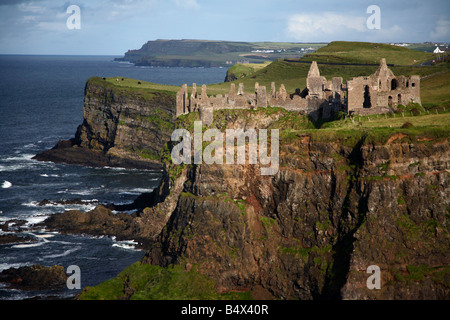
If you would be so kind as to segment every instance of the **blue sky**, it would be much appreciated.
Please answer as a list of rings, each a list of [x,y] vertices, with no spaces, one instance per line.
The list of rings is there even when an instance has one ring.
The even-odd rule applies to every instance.
[[[63,1],[35,0],[0,0],[0,54],[65,54],[122,55],[129,49],[139,49],[147,40],[164,39],[188,39],[289,42],[326,42],[338,40],[381,42],[450,42],[450,0],[394,0],[346,1],[324,0],[305,1],[285,0],[84,0]],[[366,11],[369,5],[377,5],[380,9],[381,29],[367,29],[366,22],[370,15]],[[69,29],[65,23],[71,14],[66,12],[70,4],[80,7],[80,29]]]

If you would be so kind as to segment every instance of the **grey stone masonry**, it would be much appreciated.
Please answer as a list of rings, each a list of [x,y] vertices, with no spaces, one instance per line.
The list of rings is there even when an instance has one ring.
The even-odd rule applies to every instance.
[[[322,118],[328,118],[340,111],[346,112],[350,114],[359,114],[363,115],[385,113],[396,108],[400,104],[405,105],[412,102],[421,104],[420,95],[420,76],[395,76],[387,66],[385,58],[380,60],[380,65],[375,73],[366,77],[356,77],[344,83],[342,77],[334,77],[330,81],[321,75],[316,61],[312,61],[306,80],[306,88],[300,93],[289,94],[282,83],[277,90],[275,82],[271,83],[269,92],[266,91],[266,87],[255,83],[255,89],[253,93],[245,93],[243,83],[239,83],[237,91],[235,83],[231,83],[229,93],[224,95],[207,96],[207,85],[202,85],[200,95],[197,91],[197,86],[194,82],[190,95],[188,95],[188,88],[185,83],[177,93],[176,102],[176,117],[191,112],[198,111],[202,120],[206,123],[212,123],[214,110],[227,109],[252,109],[260,107],[265,108],[269,106],[285,108],[287,110],[300,112],[315,119]]]

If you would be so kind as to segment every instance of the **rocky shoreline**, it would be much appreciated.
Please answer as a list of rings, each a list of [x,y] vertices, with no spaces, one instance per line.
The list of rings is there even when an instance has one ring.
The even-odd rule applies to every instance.
[[[46,291],[64,289],[66,286],[68,276],[65,272],[64,267],[57,265],[48,267],[37,264],[35,265],[17,268],[10,268],[1,272],[0,273],[0,282],[6,284],[7,288],[24,290],[29,291]]]
[[[32,159],[45,162],[64,163],[74,165],[78,165],[94,167],[117,167],[129,169],[161,170],[162,168],[161,164],[155,161],[128,157],[122,157],[111,154],[106,154],[100,151],[94,151],[80,146],[75,139],[70,139],[68,140],[60,140],[51,150],[46,150],[34,156]]]

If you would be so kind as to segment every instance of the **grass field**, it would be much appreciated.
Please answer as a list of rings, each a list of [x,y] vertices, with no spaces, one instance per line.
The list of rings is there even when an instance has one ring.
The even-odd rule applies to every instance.
[[[179,86],[175,86],[153,83],[139,80],[135,79],[119,77],[110,77],[105,80],[109,85],[113,85],[117,87],[125,89],[130,88],[156,90],[174,92],[178,91],[180,87]]]
[[[421,82],[421,96],[422,104],[426,107],[430,105],[441,105],[450,106],[450,70],[445,72],[426,79]]]
[[[386,58],[387,64],[402,65],[415,65],[435,58],[435,55],[432,53],[414,50],[409,49],[405,47],[394,46],[389,44],[358,42],[335,41],[337,42],[332,42],[328,45],[317,50],[317,51],[302,58],[303,61],[310,61],[314,60],[319,62],[338,63],[378,64],[381,58]]]
[[[117,277],[104,282],[94,287],[88,287],[80,295],[79,300],[117,300],[125,298],[133,300],[224,300],[252,300],[251,292],[232,292],[225,294],[218,294],[214,288],[215,283],[211,279],[195,270],[195,265],[190,272],[186,272],[184,267],[177,265],[166,268],[158,266],[136,262],[121,272]],[[125,290],[127,286],[131,295],[127,297]]]

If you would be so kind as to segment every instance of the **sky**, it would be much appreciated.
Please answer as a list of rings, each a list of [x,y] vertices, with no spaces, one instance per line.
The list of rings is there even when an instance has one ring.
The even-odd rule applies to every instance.
[[[138,49],[149,40],[164,39],[189,39],[243,41],[299,42],[361,41],[376,42],[450,42],[450,0],[353,0],[347,1],[325,0],[153,0],[82,0],[64,1],[52,0],[0,0],[0,54],[52,54],[75,55],[123,55],[128,49]],[[378,6],[378,11],[367,10],[370,5]]]

